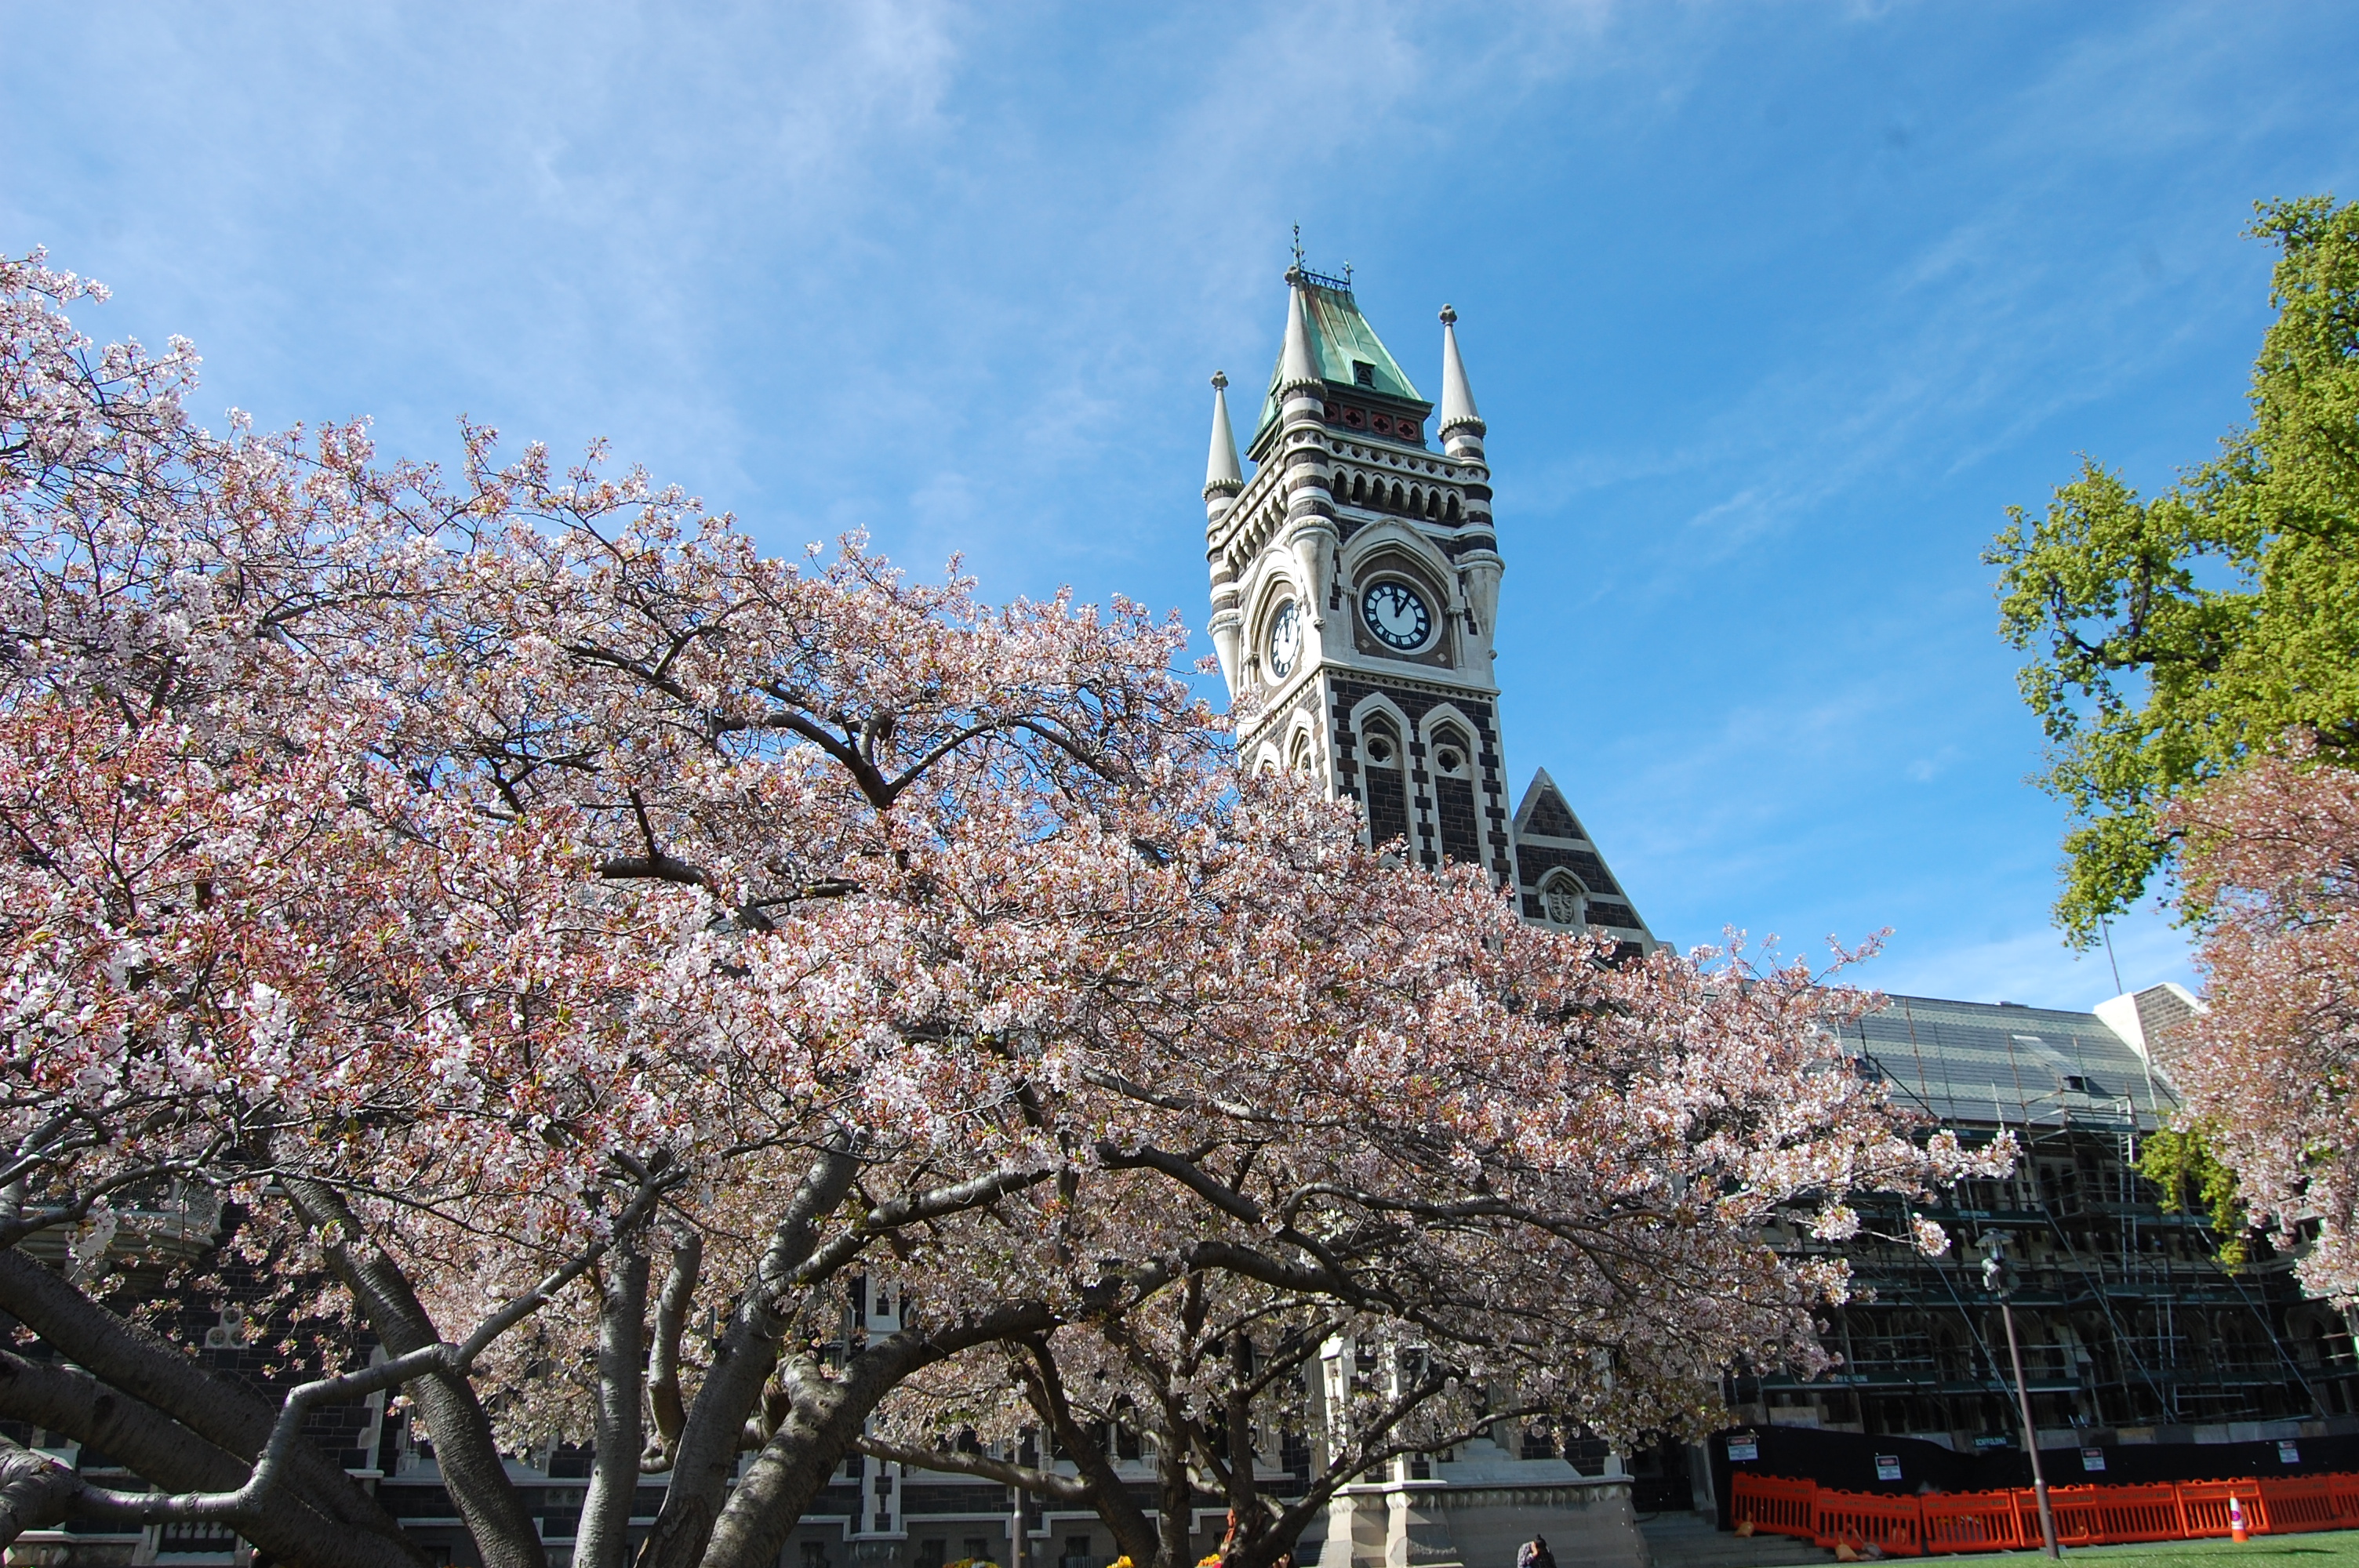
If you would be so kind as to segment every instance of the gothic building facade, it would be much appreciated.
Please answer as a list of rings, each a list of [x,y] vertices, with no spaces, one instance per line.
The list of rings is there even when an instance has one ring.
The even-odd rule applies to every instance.
[[[1349,282],[1302,268],[1287,273],[1287,314],[1280,352],[1243,455],[1256,471],[1246,479],[1226,400],[1227,377],[1216,373],[1205,497],[1213,644],[1238,717],[1240,756],[1248,768],[1303,772],[1364,809],[1371,843],[1430,869],[1452,862],[1477,864],[1516,894],[1528,921],[1609,934],[1625,950],[1646,951],[1656,940],[1562,793],[1543,770],[1512,800],[1493,638],[1505,569],[1480,418],[1456,339],[1454,309],[1441,308],[1440,406],[1426,401],[1361,311]],[[1635,1527],[1628,1473],[1603,1447],[1483,1440],[1430,1458],[1401,1459],[1341,1495],[1302,1544],[1302,1560],[1321,1568],[1443,1568],[1514,1560],[1519,1541],[1544,1532],[1567,1560],[1640,1568],[1646,1554]]]
[[[1226,400],[1227,377],[1215,374],[1212,431],[1205,486],[1212,638],[1233,699],[1245,716],[1238,741],[1247,766],[1312,773],[1335,795],[1361,803],[1375,843],[1397,842],[1415,863],[1473,862],[1516,892],[1528,920],[1603,931],[1641,950],[1655,940],[1562,794],[1542,770],[1512,807],[1493,639],[1504,571],[1481,419],[1455,338],[1455,311],[1442,308],[1440,408],[1424,399],[1362,313],[1349,282],[1296,267],[1287,273],[1288,308],[1281,350],[1245,452],[1256,473],[1245,479]]]

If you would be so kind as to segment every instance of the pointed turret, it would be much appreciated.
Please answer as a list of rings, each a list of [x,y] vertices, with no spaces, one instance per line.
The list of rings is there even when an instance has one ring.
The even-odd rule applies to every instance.
[[[1322,384],[1319,359],[1313,350],[1304,306],[1304,285],[1298,270],[1288,273],[1289,308],[1277,393],[1281,400],[1298,386],[1317,389]]]
[[[1216,372],[1211,380],[1215,393],[1208,465],[1203,492],[1208,501],[1219,491],[1234,495],[1243,488],[1244,479],[1225,397],[1228,380],[1223,372]]]
[[[1215,394],[1206,481],[1201,492],[1206,505],[1208,548],[1213,612],[1209,628],[1221,667],[1234,697],[1237,687],[1242,620],[1239,588],[1221,540],[1223,525],[1245,485],[1225,400],[1226,374],[1217,371],[1211,380]]]
[[[1474,403],[1454,333],[1457,312],[1446,303],[1439,316],[1444,327],[1443,377],[1439,433],[1448,452],[1460,456],[1463,448],[1480,456],[1482,438],[1487,431]]]

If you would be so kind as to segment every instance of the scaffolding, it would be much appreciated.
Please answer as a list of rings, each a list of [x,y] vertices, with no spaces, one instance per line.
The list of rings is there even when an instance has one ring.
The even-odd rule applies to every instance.
[[[2022,1155],[2010,1178],[1962,1183],[1940,1206],[1860,1203],[1863,1234],[1843,1244],[1817,1243],[1798,1228],[1780,1232],[1779,1246],[1799,1254],[1839,1252],[1851,1261],[1856,1295],[1827,1320],[1826,1345],[1840,1359],[1832,1373],[1807,1381],[1789,1376],[1733,1377],[1730,1400],[1749,1421],[1929,1438],[1961,1450],[2014,1444],[2017,1430],[2003,1334],[1972,1259],[1985,1232],[2006,1232],[2023,1281],[2014,1301],[2035,1422],[2046,1442],[2231,1441],[2359,1428],[2359,1359],[2342,1314],[2302,1294],[2291,1272],[2296,1257],[2256,1244],[2243,1266],[2223,1268],[2206,1217],[2171,1209],[2136,1169],[2140,1143],[2175,1111],[2178,1100],[2145,1047],[2093,1013],[1895,997],[1884,1010],[1844,1028],[1842,1048],[1852,1070],[1886,1083],[1898,1101],[1974,1145],[2011,1133]],[[1928,1260],[1905,1242],[1912,1217],[1940,1222],[1953,1239],[1945,1256]]]

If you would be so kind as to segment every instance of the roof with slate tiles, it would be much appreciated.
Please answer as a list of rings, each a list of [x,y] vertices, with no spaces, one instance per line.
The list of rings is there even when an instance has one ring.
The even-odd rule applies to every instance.
[[[1995,1122],[2016,1127],[2071,1125],[2150,1131],[2178,1108],[2178,1098],[2166,1079],[2094,1012],[1892,995],[1885,1008],[1843,1031],[1846,1052],[1871,1064],[1891,1086],[1896,1098],[1946,1124]]]

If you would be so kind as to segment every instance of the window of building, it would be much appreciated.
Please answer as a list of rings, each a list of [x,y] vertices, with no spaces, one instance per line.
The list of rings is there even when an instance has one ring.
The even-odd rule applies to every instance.
[[[1454,861],[1481,862],[1481,827],[1473,792],[1471,748],[1465,735],[1452,725],[1440,725],[1433,731],[1429,755],[1434,778],[1434,806],[1443,856]]]
[[[1371,362],[1354,360],[1353,363],[1353,377],[1356,384],[1363,386],[1373,387],[1375,366]]]
[[[1408,807],[1400,737],[1388,718],[1372,714],[1362,726],[1360,742],[1363,806],[1368,818],[1372,848],[1396,838],[1407,839],[1409,833]]]

